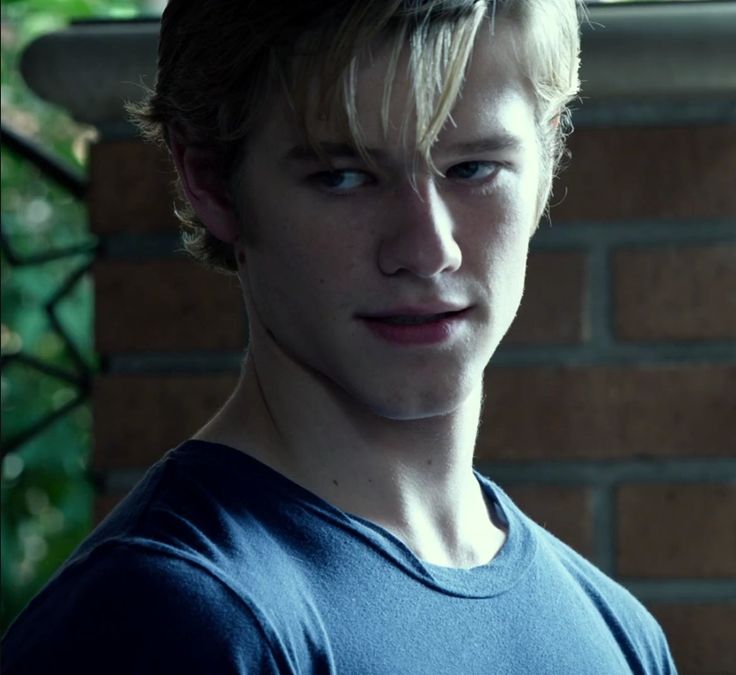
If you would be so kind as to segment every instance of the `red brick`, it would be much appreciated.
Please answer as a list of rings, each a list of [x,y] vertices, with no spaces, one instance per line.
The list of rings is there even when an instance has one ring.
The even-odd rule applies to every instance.
[[[552,221],[611,220],[684,218],[722,218],[736,215],[736,192],[733,188],[733,178],[736,174],[736,125],[708,126],[694,126],[671,128],[605,128],[577,130],[570,139],[572,158],[557,183],[552,203],[561,202],[552,209]]]
[[[165,259],[142,262],[100,260],[95,266],[96,348],[101,353],[152,351],[236,350],[243,348],[246,342],[245,312],[237,277],[215,273],[188,259]]]
[[[584,488],[540,485],[522,486],[516,485],[504,489],[519,507],[530,517],[585,557],[592,560],[594,554],[593,539],[593,525],[589,490]]]
[[[525,367],[490,368],[486,375],[486,402],[478,440],[478,458],[483,459],[604,459],[642,457],[733,456],[733,402],[736,398],[736,366],[698,365],[582,367],[575,368]]]
[[[680,675],[730,675],[736,672],[736,604],[664,604],[652,605],[648,607],[663,628]]]
[[[620,340],[668,340],[736,339],[736,244],[709,246],[680,246],[663,249],[629,249],[618,251],[614,258],[615,317],[616,334]]]
[[[617,495],[618,533],[618,574],[624,576],[647,577],[677,577],[695,578],[736,576],[736,484],[669,484],[665,485],[629,485],[619,488]]]
[[[583,253],[566,251],[560,252],[531,252],[528,266],[525,293],[518,315],[504,340],[504,344],[566,344],[579,343],[584,340],[584,297],[586,289],[586,258]]]
[[[206,423],[225,402],[236,385],[236,375],[217,376],[105,376],[95,379],[93,396],[94,442],[93,466],[98,470],[121,468],[145,468],[160,458],[165,452],[188,438]]]
[[[90,149],[88,206],[92,231],[97,234],[154,232],[152,231],[177,231],[178,223],[173,212],[174,194],[173,183],[175,176],[173,165],[165,152],[150,144],[137,140],[112,140],[93,144]]]

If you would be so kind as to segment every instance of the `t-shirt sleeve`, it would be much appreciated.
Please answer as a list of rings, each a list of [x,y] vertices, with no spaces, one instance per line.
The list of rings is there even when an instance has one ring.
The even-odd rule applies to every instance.
[[[659,672],[665,675],[677,675],[677,668],[675,664],[666,638],[662,628],[658,625],[659,633],[659,638],[658,642],[659,648]]]
[[[150,675],[170,672],[179,675],[210,673],[225,675],[245,673],[279,673],[288,669],[274,651],[258,609],[249,605],[220,580],[190,561],[143,549],[119,545],[94,552],[84,561],[72,565],[50,583],[29,605],[9,629],[3,640],[2,664],[5,675],[25,673],[123,674]]]

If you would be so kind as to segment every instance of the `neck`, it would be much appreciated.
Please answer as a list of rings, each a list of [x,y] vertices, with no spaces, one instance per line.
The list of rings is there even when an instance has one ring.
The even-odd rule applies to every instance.
[[[194,437],[224,443],[246,452],[344,511],[371,520],[401,539],[421,558],[440,565],[470,567],[489,560],[499,545],[499,533],[490,520],[483,496],[472,469],[473,452],[481,404],[481,385],[455,410],[446,414],[413,420],[390,420],[362,407],[332,383],[292,363],[286,368],[273,368],[259,361],[257,353],[248,356],[239,384],[224,409]]]

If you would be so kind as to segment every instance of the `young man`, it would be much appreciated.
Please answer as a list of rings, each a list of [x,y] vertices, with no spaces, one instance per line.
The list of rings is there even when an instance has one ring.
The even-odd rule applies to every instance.
[[[186,204],[180,211],[188,248],[201,260],[238,275],[249,319],[250,341],[239,385],[224,406],[194,437],[167,454],[75,554],[8,632],[5,657],[7,675],[23,672],[208,673],[459,673],[674,673],[675,669],[659,625],[630,594],[524,515],[494,483],[474,472],[472,462],[485,367],[513,319],[521,300],[529,241],[545,207],[566,124],[565,107],[577,90],[579,37],[575,0],[324,0],[273,4],[229,0],[201,3],[172,0],[163,17],[157,89],[138,113],[150,137],[166,139],[177,167]]]

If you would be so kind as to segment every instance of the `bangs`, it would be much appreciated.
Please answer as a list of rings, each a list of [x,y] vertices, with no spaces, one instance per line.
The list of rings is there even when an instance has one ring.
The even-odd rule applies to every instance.
[[[388,50],[388,65],[381,104],[381,124],[385,142],[388,138],[392,96],[399,67],[404,63],[409,86],[404,100],[400,136],[402,145],[414,148],[415,164],[421,162],[433,172],[440,174],[431,158],[431,150],[448,119],[460,93],[477,34],[488,13],[487,3],[482,0],[474,2],[443,2],[437,0],[406,7],[408,3],[386,2],[380,16],[357,10],[347,17],[336,36],[329,39],[321,32],[308,34],[296,49],[288,68],[279,66],[280,77],[288,102],[301,126],[306,141],[323,161],[330,163],[317,138],[318,128],[331,127],[371,167],[374,163],[366,148],[357,108],[360,69],[377,49]],[[320,44],[333,44],[328,51],[319,50]],[[415,131],[410,138],[409,127]]]

